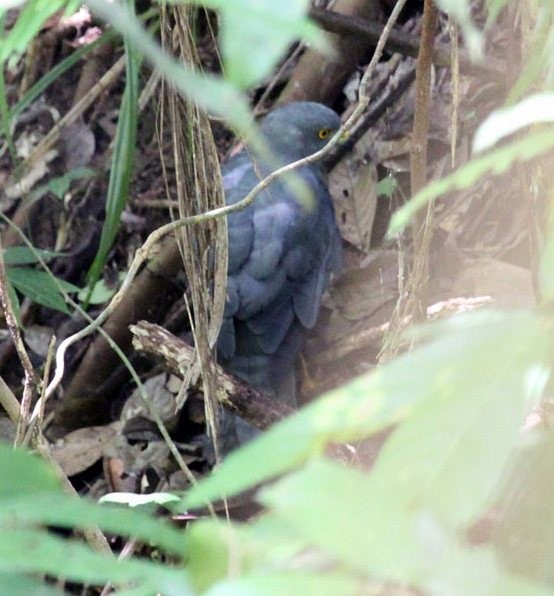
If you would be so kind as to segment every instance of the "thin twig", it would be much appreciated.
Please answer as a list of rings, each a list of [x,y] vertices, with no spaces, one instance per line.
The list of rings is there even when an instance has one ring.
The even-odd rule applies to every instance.
[[[7,326],[24,372],[24,386],[17,426],[15,441],[16,446],[20,445],[24,435],[28,423],[32,397],[37,384],[37,377],[23,342],[13,307],[10,298],[10,288],[6,272],[2,244],[0,238],[0,299]]]

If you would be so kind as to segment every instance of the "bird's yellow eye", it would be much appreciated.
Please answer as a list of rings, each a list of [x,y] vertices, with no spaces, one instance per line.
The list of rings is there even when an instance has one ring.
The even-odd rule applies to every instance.
[[[327,128],[323,128],[318,131],[317,135],[320,140],[323,140],[328,139],[331,133],[331,129]]]

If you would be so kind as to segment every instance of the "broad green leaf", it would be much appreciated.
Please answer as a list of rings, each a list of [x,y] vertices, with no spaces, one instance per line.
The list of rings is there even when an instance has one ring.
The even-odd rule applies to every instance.
[[[86,302],[92,305],[104,304],[110,300],[118,289],[119,284],[110,285],[102,278],[95,283],[91,293],[88,287],[81,289],[78,294],[78,299],[82,302]],[[127,274],[123,271],[118,274],[118,279],[121,284]]]
[[[247,541],[243,540],[236,524],[227,524],[217,520],[203,520],[192,524],[187,534],[189,549],[187,560],[187,570],[191,583],[197,592],[201,593],[218,581],[226,579],[229,575],[231,560],[235,573],[242,575],[248,572],[250,565],[251,552]],[[240,549],[236,548],[240,544]]]
[[[260,497],[261,503],[270,508],[272,514],[284,520],[290,527],[308,539],[311,544],[360,572],[382,578],[386,577],[398,581],[409,581],[425,563],[427,554],[421,551],[411,519],[399,505],[399,499],[390,491],[372,483],[370,477],[356,470],[347,468],[331,462],[316,460],[279,481],[274,485],[262,490]]]
[[[427,396],[395,431],[384,446],[373,469],[373,480],[389,487],[402,496],[406,508],[421,507],[449,527],[458,527],[470,523],[489,504],[518,437],[526,413],[539,402],[550,374],[548,359],[550,346],[547,330],[550,322],[541,316],[524,312],[514,312],[509,314],[493,316],[488,321],[484,312],[470,317],[461,316],[432,327],[433,333],[443,333],[438,341],[444,353],[433,365],[433,370],[420,370],[420,375],[427,376]]]
[[[240,93],[229,83],[221,79],[194,71],[180,63],[168,54],[153,40],[151,35],[143,28],[136,16],[124,6],[103,0],[87,0],[86,4],[101,17],[112,24],[127,40],[157,68],[160,73],[184,95],[188,98],[225,119],[238,131],[247,136],[250,144],[256,143],[255,129],[247,100],[244,95]]]
[[[522,399],[531,392],[527,385],[536,371],[538,380],[542,380],[540,365],[547,346],[544,330],[545,322],[538,317],[517,313],[505,317],[491,313],[476,313],[472,316],[458,317],[447,326],[431,328],[436,333],[443,332],[430,343],[383,366],[375,372],[334,391],[268,431],[254,441],[228,456],[216,472],[192,488],[185,498],[185,506],[195,506],[224,495],[229,496],[303,464],[311,457],[323,451],[327,443],[351,441],[368,436],[407,417],[412,410],[426,400],[435,400],[438,412],[443,406],[441,400],[453,400],[452,410],[458,414],[465,404],[469,413],[477,406],[487,408],[487,401],[499,408],[496,389],[506,384],[494,376],[487,377],[488,373],[506,374],[495,364],[490,364],[497,354],[506,354],[506,361],[512,364],[513,372],[507,373],[511,382],[521,391],[516,400],[506,404],[507,421],[499,424],[499,439],[505,440],[523,413]],[[430,447],[424,434],[410,449],[416,456],[420,445],[425,458]],[[489,391],[470,400],[456,390],[465,386],[467,380],[471,391]],[[521,357],[521,363],[514,363],[514,353]],[[509,448],[503,443],[497,448],[501,452]],[[501,344],[498,352],[496,340]],[[508,396],[514,392],[509,388]]]
[[[51,585],[47,585],[37,579],[23,575],[8,572],[4,573],[0,572],[0,593],[5,594],[32,596],[59,596],[65,593]]]
[[[513,106],[496,110],[491,113],[481,124],[476,132],[473,142],[473,149],[475,153],[488,149],[502,139],[531,124],[554,122],[554,93],[543,92],[526,98]]]
[[[407,510],[402,503],[402,496],[394,489],[375,482],[372,476],[325,461],[315,461],[300,471],[292,474],[262,491],[262,502],[270,508],[270,515],[280,518],[293,529],[307,538],[312,547],[338,561],[345,566],[376,581],[409,584],[430,595],[473,596],[522,596],[545,595],[550,593],[543,587],[509,575],[500,567],[493,552],[488,548],[477,548],[464,543],[459,532],[449,531],[424,514],[417,504]]]
[[[64,301],[63,297],[55,283],[48,273],[30,268],[24,267],[11,267],[7,269],[7,277],[9,282],[19,291],[33,301],[44,306],[69,314],[69,310]],[[63,280],[57,280],[61,287],[67,292],[78,292],[79,288]]]
[[[194,507],[224,496],[230,496],[304,463],[311,457],[322,452],[330,441],[342,442],[369,435],[401,420],[419,396],[407,387],[411,380],[416,381],[414,373],[402,358],[392,365],[397,372],[392,375],[383,375],[381,370],[358,379],[320,399],[262,434],[255,440],[229,455],[215,473],[202,481],[187,493],[184,503],[186,507]],[[402,374],[406,374],[406,387],[398,385]]]
[[[71,581],[103,584],[109,582],[120,584],[130,583],[149,588],[152,593],[162,593],[169,596],[185,596],[191,593],[185,572],[166,565],[155,564],[146,560],[118,560],[114,557],[98,553],[79,542],[54,536],[46,530],[14,528],[8,525],[0,530],[0,570],[11,572],[45,573]]]
[[[60,486],[55,474],[44,462],[37,457],[23,451],[14,449],[0,442],[0,499],[9,498],[18,498],[28,495],[38,496],[41,492],[51,492],[60,493]]]
[[[291,528],[281,520],[270,514],[265,514],[260,518],[247,524],[229,523],[222,520],[207,519],[194,522],[187,531],[187,570],[192,584],[200,592],[229,577],[229,571],[245,576],[261,571],[265,573],[272,570],[282,570],[290,567],[290,563],[303,554],[310,545],[304,536],[299,535],[295,528]]]
[[[193,3],[208,7],[220,11],[220,44],[223,56],[225,77],[239,87],[247,88],[260,81],[269,74],[291,43],[299,39],[303,39],[321,50],[326,49],[322,32],[305,16],[310,0],[283,0],[278,2],[268,0],[194,0]]]
[[[105,531],[114,534],[139,538],[148,543],[153,543],[178,556],[184,556],[186,545],[184,533],[169,526],[165,521],[156,519],[142,512],[105,505],[100,505],[63,494],[39,494],[27,495],[19,491],[3,496],[0,492],[0,524],[16,523],[22,525],[41,523],[68,528],[96,525]]]
[[[414,214],[429,202],[453,190],[462,190],[468,188],[489,172],[496,175],[503,173],[517,160],[527,161],[536,158],[554,148],[554,131],[548,130],[537,133],[530,134],[499,149],[489,152],[483,156],[474,158],[449,175],[429,184],[413,197],[393,215],[388,232],[389,237],[399,233],[405,228]]]
[[[554,504],[553,500],[554,482],[553,468],[554,464],[554,430],[550,429],[535,429],[529,433],[499,492],[499,502],[496,509],[498,522],[493,529],[493,541],[501,558],[511,571],[541,581],[548,582],[554,589]]]
[[[6,248],[3,253],[4,261],[7,266],[34,264],[39,262],[39,256],[43,260],[47,262],[53,258],[62,254],[58,252],[41,249],[32,249],[27,246],[15,246]]]

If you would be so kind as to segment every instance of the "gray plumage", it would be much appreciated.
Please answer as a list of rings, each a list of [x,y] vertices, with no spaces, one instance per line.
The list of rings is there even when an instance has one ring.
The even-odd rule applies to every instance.
[[[329,282],[331,273],[339,271],[341,260],[341,242],[329,193],[319,163],[295,170],[309,196],[298,195],[282,177],[260,193],[249,207],[228,216],[229,259],[228,272],[228,292],[223,324],[218,341],[218,356],[224,367],[262,391],[291,405],[296,405],[294,393],[294,365],[308,330],[314,326],[319,311],[322,295]],[[297,160],[321,149],[340,126],[339,117],[334,111],[320,104],[311,102],[295,102],[277,109],[266,116],[260,124],[261,131],[275,160],[270,164],[254,157],[245,148],[221,168],[227,204],[233,204],[240,200],[265,176],[279,167]],[[243,440],[245,433],[239,430],[239,440]]]

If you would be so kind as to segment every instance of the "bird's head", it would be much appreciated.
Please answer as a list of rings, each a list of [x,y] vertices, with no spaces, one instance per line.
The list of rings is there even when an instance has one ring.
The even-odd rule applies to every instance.
[[[337,113],[322,104],[314,102],[293,102],[278,108],[269,113],[261,122],[261,130],[270,150],[285,163],[290,163],[307,156],[323,148],[340,127],[340,119]]]

